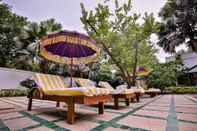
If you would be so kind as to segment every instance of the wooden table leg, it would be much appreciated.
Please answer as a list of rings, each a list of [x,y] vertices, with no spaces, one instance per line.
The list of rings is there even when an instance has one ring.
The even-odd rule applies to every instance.
[[[126,98],[126,106],[129,106],[130,104],[130,99],[128,98]]]
[[[27,110],[30,111],[31,111],[32,107],[32,97],[30,97],[28,101],[28,106]]]
[[[67,116],[67,121],[69,124],[73,124],[74,123],[75,113],[75,107],[74,98],[72,97],[70,97],[67,103],[68,107]]]
[[[60,102],[58,101],[57,100],[56,107],[60,107]]]
[[[136,96],[136,101],[139,102],[140,100],[140,95],[138,93]]]
[[[131,97],[130,102],[133,102],[134,100],[134,98],[132,98]]]
[[[114,97],[114,108],[117,109],[119,108],[119,102],[118,97]]]
[[[155,97],[157,95],[154,93],[152,93],[150,94],[151,98]]]
[[[99,102],[98,105],[98,112],[99,114],[103,114],[104,112],[104,102]]]

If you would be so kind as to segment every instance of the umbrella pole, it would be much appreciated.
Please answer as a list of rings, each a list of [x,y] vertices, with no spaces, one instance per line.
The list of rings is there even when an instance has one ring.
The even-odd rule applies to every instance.
[[[73,76],[73,68],[72,70],[73,64],[73,58],[71,58],[71,79],[70,84],[71,88],[72,86],[73,77],[72,79]]]

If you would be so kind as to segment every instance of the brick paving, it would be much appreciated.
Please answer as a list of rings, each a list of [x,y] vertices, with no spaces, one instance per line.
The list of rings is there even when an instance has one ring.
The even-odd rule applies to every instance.
[[[27,97],[4,97],[0,98],[0,131],[65,131],[69,130],[76,131],[85,131],[89,130],[94,131],[128,131],[126,130],[135,131],[197,131],[197,99],[191,95],[164,95],[152,98],[146,97],[142,98],[139,103],[133,103],[128,107],[124,107],[125,103],[121,103],[122,107],[118,110],[111,109],[113,103],[106,103],[105,111],[104,115],[97,115],[97,108],[93,106],[77,105],[76,108],[76,115],[77,115],[75,123],[72,125],[65,123],[66,113],[66,106],[63,102],[59,108],[55,107],[56,103],[49,101],[33,100],[33,111],[26,111],[27,103]]]

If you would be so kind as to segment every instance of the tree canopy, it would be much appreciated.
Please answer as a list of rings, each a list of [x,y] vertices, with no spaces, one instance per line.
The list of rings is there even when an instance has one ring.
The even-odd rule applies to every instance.
[[[157,62],[156,58],[154,54],[156,51],[153,45],[150,41],[150,35],[158,30],[159,24],[155,20],[152,14],[146,14],[142,17],[138,14],[132,12],[131,7],[132,9],[132,1],[130,0],[126,3],[122,4],[119,4],[118,0],[115,0],[114,8],[110,8],[111,1],[106,1],[97,5],[95,10],[86,11],[84,4],[81,3],[82,14],[81,21],[84,25],[85,29],[90,36],[97,40],[97,42],[101,47],[106,55],[110,57],[108,62],[116,67],[117,71],[119,71],[122,78],[126,81],[128,85],[131,85],[130,77],[134,67],[134,55],[136,47],[137,46],[139,52],[138,55],[138,65],[149,67],[153,64]],[[142,18],[141,22],[138,21]]]
[[[159,37],[159,40],[158,45],[162,47],[165,51],[170,52],[175,52],[175,47],[176,47],[180,45],[185,44],[194,51],[196,51],[197,52],[197,6],[197,0],[167,0],[166,4],[164,6],[161,10],[159,14],[162,19],[161,27],[160,28],[160,32],[158,33]]]
[[[36,71],[41,71],[43,62],[45,67],[49,63],[40,58],[38,52],[38,44],[40,38],[48,34],[48,33],[61,30],[62,28],[61,24],[57,23],[56,23],[54,19],[50,19],[43,21],[39,23],[28,21],[27,18],[18,15],[12,12],[11,8],[0,0],[0,66],[4,67],[8,67],[27,70]],[[51,64],[51,67],[59,66],[55,64]],[[49,71],[53,70],[54,72],[54,69],[50,68],[46,69]]]
[[[14,60],[15,55],[15,51],[17,47],[15,43],[15,39],[17,38],[18,34],[20,34],[22,31],[23,26],[27,24],[26,18],[21,16],[19,16],[11,12],[10,7],[6,4],[5,4],[0,1],[0,66],[10,66],[12,63],[13,58]]]

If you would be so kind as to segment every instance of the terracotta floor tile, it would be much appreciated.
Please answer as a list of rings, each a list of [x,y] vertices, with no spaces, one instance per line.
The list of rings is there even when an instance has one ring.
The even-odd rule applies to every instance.
[[[123,129],[111,127],[106,128],[104,131],[130,131],[130,129]]]
[[[168,114],[168,112],[156,111],[152,111],[148,110],[150,111],[144,110],[140,110],[136,112],[133,114],[142,115],[149,116],[158,117],[167,118]]]
[[[177,118],[181,120],[185,120],[197,122],[197,115],[190,114],[178,113],[177,114]]]
[[[152,106],[148,105],[149,106],[145,106],[145,107],[141,109],[147,110],[145,109],[150,110],[152,109],[153,110],[159,110],[167,112],[169,111],[169,107],[156,106]]]
[[[44,126],[43,126],[29,130],[27,131],[54,131],[54,129],[51,129]]]
[[[164,120],[159,120],[147,118],[145,118],[134,116],[128,116],[128,117],[123,119],[118,122],[119,124],[123,124],[128,126],[131,127],[144,129],[154,131],[165,131],[166,123],[166,121]]]
[[[99,125],[99,124],[96,123],[83,120],[76,120],[74,124],[69,124],[65,121],[63,121],[55,123],[57,125],[63,128],[69,129],[73,131],[87,131]]]
[[[16,119],[4,121],[4,123],[9,129],[13,130],[20,129],[31,126],[38,124],[39,124],[39,123],[28,118],[18,118],[16,121]]]
[[[197,131],[197,124],[187,123],[185,123],[179,122],[178,126],[179,124],[179,131]]]
[[[1,120],[12,119],[18,117],[23,117],[23,115],[18,113],[19,112],[12,112],[8,113],[0,114],[0,118]]]
[[[179,112],[193,113],[197,113],[197,108],[187,107],[176,107],[176,111]]]

